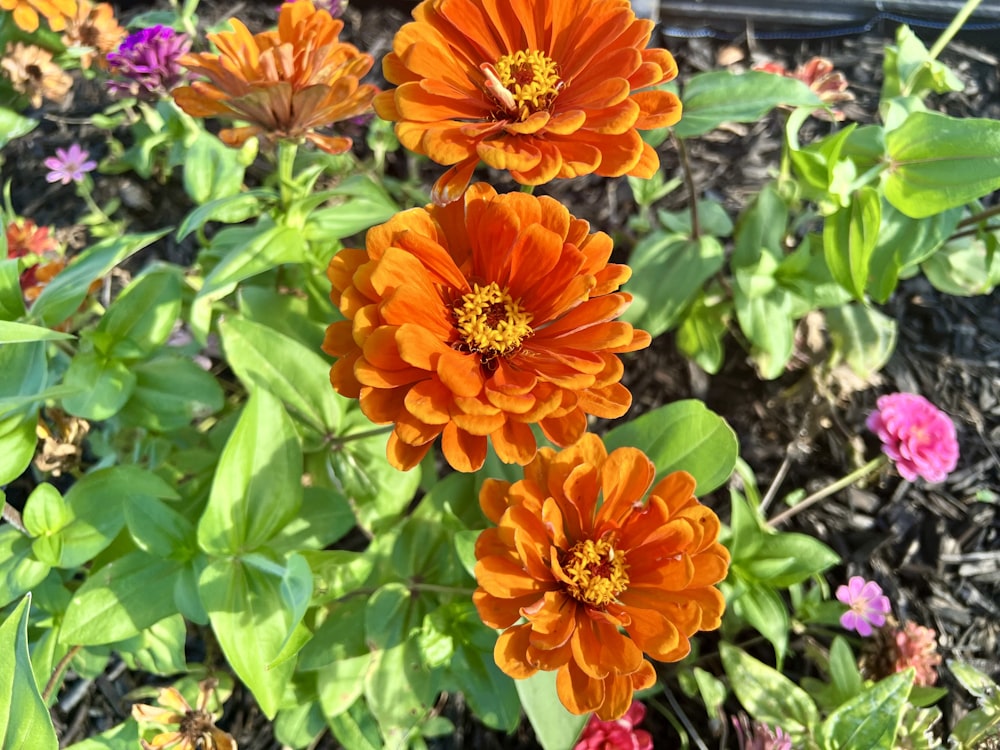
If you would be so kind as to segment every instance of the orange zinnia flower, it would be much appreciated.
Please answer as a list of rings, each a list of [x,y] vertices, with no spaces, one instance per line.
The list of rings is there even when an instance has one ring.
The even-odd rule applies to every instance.
[[[632,397],[619,381],[624,367],[616,355],[648,346],[650,335],[615,319],[627,306],[632,296],[616,291],[631,275],[627,266],[608,263],[613,243],[605,233],[588,234],[589,226],[553,199],[517,193],[501,195],[482,182],[469,188],[463,202],[406,211],[367,233],[367,250],[347,249],[335,255],[328,268],[333,300],[347,319],[328,327],[323,350],[339,359],[331,369],[331,383],[343,396],[359,397],[362,411],[375,423],[396,423],[388,445],[389,462],[403,470],[418,464],[439,434],[446,460],[459,471],[474,471],[484,463],[488,436],[502,461],[526,464],[537,452],[531,424],[537,423],[548,438],[560,446],[575,442],[585,432],[588,414],[611,419],[626,413]]]
[[[576,0],[561,2],[530,0],[425,0],[413,12],[414,21],[405,25],[395,36],[393,51],[383,59],[384,76],[399,87],[376,97],[375,109],[382,118],[397,122],[396,132],[404,147],[451,166],[434,186],[434,202],[445,203],[458,199],[480,160],[497,169],[508,170],[519,183],[531,185],[593,173],[604,176],[651,177],[660,165],[655,151],[636,132],[673,125],[681,118],[681,103],[673,93],[649,88],[672,80],[678,72],[673,56],[665,49],[645,49],[654,27],[653,21],[636,19],[627,0]]]
[[[189,54],[179,59],[192,73],[205,75],[210,82],[197,82],[175,89],[172,94],[178,106],[194,117],[226,116],[250,122],[249,126],[223,130],[219,137],[230,146],[239,147],[251,136],[262,135],[275,139],[308,140],[330,154],[342,153],[351,147],[351,138],[319,135],[314,129],[360,115],[368,109],[377,90],[373,85],[359,85],[359,81],[372,67],[374,58],[337,39],[344,23],[323,10],[318,10],[307,0],[281,5],[277,30],[252,35],[239,20],[230,19],[234,31],[207,35],[222,54]]]
[[[493,652],[499,668],[514,678],[527,678],[539,670],[558,670],[556,683],[560,701],[573,713],[595,712],[602,721],[619,718],[629,709],[634,690],[650,687],[655,680],[654,668],[644,655],[663,661],[678,661],[690,652],[689,638],[697,631],[718,628],[724,607],[723,595],[712,586],[726,577],[730,554],[717,540],[720,526],[717,516],[694,498],[695,480],[685,472],[673,472],[657,483],[644,503],[643,498],[656,473],[652,462],[637,448],[619,448],[609,455],[599,437],[587,433],[576,445],[560,452],[543,447],[517,483],[486,479],[479,497],[485,515],[498,526],[484,531],[477,540],[475,573],[479,587],[472,598],[485,624],[503,630]]]
[[[68,20],[75,15],[77,7],[76,0],[0,0],[0,9],[12,12],[13,22],[22,30],[31,33],[39,28],[40,16],[45,18],[53,31],[61,31],[66,27]]]
[[[107,65],[106,54],[116,49],[126,35],[125,29],[120,26],[114,15],[114,10],[109,3],[103,2],[93,5],[87,0],[80,0],[76,13],[70,21],[62,38],[63,43],[68,47],[86,48],[79,57],[81,67],[87,70],[95,59],[99,68],[106,69]]]

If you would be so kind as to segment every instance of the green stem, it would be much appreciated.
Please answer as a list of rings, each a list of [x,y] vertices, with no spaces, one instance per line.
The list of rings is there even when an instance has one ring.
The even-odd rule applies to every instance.
[[[521,185],[520,192],[530,195],[534,193],[535,185]]]
[[[888,457],[883,454],[870,461],[863,466],[835,482],[807,497],[800,502],[771,519],[767,523],[771,528],[776,526],[809,507],[876,471],[888,462]]]
[[[30,536],[26,528],[23,523],[20,513],[4,499],[2,502],[2,518],[14,527],[24,534]]]
[[[282,210],[287,211],[295,199],[294,165],[298,144],[289,140],[279,140],[277,154],[277,172]]]
[[[700,223],[698,212],[698,196],[693,174],[690,164],[688,153],[684,139],[671,132],[671,138],[678,152],[682,168],[684,180],[688,193],[691,218],[691,239],[698,241],[701,234]]]
[[[42,693],[43,702],[47,705],[60,680],[73,658],[78,654],[82,647],[78,645],[74,645],[58,663],[48,681]]]
[[[981,3],[982,0],[966,0],[966,2],[953,19],[949,25],[935,42],[929,53],[929,60],[936,59],[962,27],[968,19]]]
[[[963,219],[956,225],[958,229],[981,223],[987,219],[1000,214],[1000,204],[979,212]]]
[[[377,427],[372,429],[337,437],[330,437],[329,442],[334,448],[338,448],[350,442],[354,441],[382,435],[391,432],[395,427],[391,425]]]

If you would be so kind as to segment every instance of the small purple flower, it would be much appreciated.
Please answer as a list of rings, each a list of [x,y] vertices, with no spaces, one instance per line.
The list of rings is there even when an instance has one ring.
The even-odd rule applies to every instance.
[[[872,626],[880,627],[885,624],[886,616],[890,610],[890,603],[879,585],[873,581],[867,581],[860,576],[852,576],[847,585],[838,586],[835,597],[850,608],[840,618],[841,625],[847,630],[853,630],[863,637],[869,636],[873,633]]]
[[[49,157],[44,160],[44,165],[50,170],[46,176],[46,180],[50,183],[60,182],[65,185],[71,182],[78,183],[82,181],[87,173],[94,170],[97,166],[96,162],[89,159],[89,152],[81,148],[78,144],[74,143],[67,149],[56,148],[56,156]]]
[[[878,410],[869,415],[866,424],[882,441],[882,450],[894,463],[901,476],[912,483],[919,476],[932,483],[942,482],[957,464],[959,453],[955,427],[951,419],[922,396],[910,393],[896,393],[880,397],[877,402]]]
[[[154,101],[165,96],[182,81],[185,72],[177,60],[189,51],[191,42],[187,35],[175,31],[170,27],[156,25],[131,34],[124,40],[116,51],[108,54],[109,72],[118,77],[108,82],[112,93],[123,96],[133,96],[146,101]]]

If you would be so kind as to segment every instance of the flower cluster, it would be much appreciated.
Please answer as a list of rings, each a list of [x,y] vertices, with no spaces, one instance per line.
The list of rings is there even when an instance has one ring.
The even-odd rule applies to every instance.
[[[848,584],[839,586],[836,592],[836,598],[850,608],[841,617],[841,624],[845,629],[856,631],[859,635],[867,637],[873,633],[872,626],[879,627],[885,624],[886,616],[890,611],[890,600],[884,595],[880,586],[875,581],[867,581],[860,576],[854,576],[849,579]]]
[[[187,35],[175,31],[170,27],[155,25],[130,34],[120,45],[117,50],[106,55],[109,71],[114,77],[109,83],[110,90],[120,96],[131,96],[146,101],[154,101],[163,97],[180,84],[185,74],[179,60],[190,48],[191,42]]]
[[[176,103],[187,113],[196,117],[222,116],[249,122],[247,126],[222,130],[219,137],[230,146],[239,146],[253,136],[264,136],[272,139],[307,140],[330,154],[342,153],[351,147],[351,139],[341,136],[322,135],[314,130],[363,114],[369,108],[376,91],[374,86],[358,82],[372,69],[373,57],[338,39],[344,23],[306,0],[299,0],[281,5],[277,30],[253,35],[236,18],[230,21],[234,31],[207,35],[219,50],[219,54],[200,53],[185,56],[181,62],[194,74],[204,76],[209,81],[196,81],[172,92]]]
[[[398,87],[375,98],[375,109],[382,118],[397,122],[396,131],[403,146],[450,167],[434,185],[434,201],[443,204],[459,199],[479,162],[510,173],[515,180],[528,186],[593,173],[603,176],[651,177],[660,165],[655,151],[641,139],[638,131],[671,126],[681,118],[681,103],[676,95],[656,87],[676,77],[677,67],[671,54],[663,49],[645,49],[654,27],[653,21],[636,18],[627,0],[587,0],[569,3],[493,2],[478,0],[462,3],[462,13],[452,12],[452,5],[442,0],[425,0],[413,10],[414,21],[402,27],[382,65],[385,78]]]
[[[331,383],[343,396],[359,398],[362,410],[373,422],[395,424],[388,446],[389,461],[400,470],[416,466],[440,434],[445,458],[459,471],[475,471],[484,464],[488,438],[502,461],[524,465],[534,457],[537,444],[530,425],[537,424],[548,439],[560,446],[572,444],[586,431],[588,414],[611,419],[625,414],[632,397],[620,383],[623,367],[617,355],[648,346],[649,335],[615,319],[632,299],[617,289],[631,275],[628,267],[608,263],[613,243],[605,233],[589,233],[589,224],[575,218],[557,201],[516,193],[501,195],[481,182],[469,188],[462,202],[407,211],[368,232],[366,249],[348,249],[335,256],[328,268],[333,300],[346,319],[329,325],[323,350],[338,358],[331,371]]]
[[[527,678],[539,670],[557,670],[557,692],[566,709],[578,714],[594,711],[603,720],[614,720],[628,711],[634,691],[652,686],[656,672],[645,655],[661,661],[677,661],[689,654],[692,634],[719,627],[725,601],[715,585],[727,576],[730,554],[717,540],[720,524],[714,513],[694,499],[695,480],[685,472],[673,472],[652,486],[656,468],[637,448],[620,448],[608,454],[601,439],[589,433],[561,453],[544,447],[524,471],[525,479],[512,483],[486,479],[479,498],[484,513],[496,526],[483,532],[477,541],[475,573],[479,586],[472,598],[485,624],[503,630],[493,651],[498,666],[511,677]]]
[[[654,750],[651,733],[636,727],[643,721],[646,711],[645,705],[638,701],[634,701],[625,714],[620,719],[605,721],[592,714],[573,750]]]
[[[959,450],[954,423],[949,417],[920,395],[909,393],[896,393],[880,397],[877,402],[877,410],[868,417],[866,424],[879,438],[882,443],[882,450],[893,462],[902,477],[909,481],[915,481],[919,476],[932,483],[942,482],[957,465]]]

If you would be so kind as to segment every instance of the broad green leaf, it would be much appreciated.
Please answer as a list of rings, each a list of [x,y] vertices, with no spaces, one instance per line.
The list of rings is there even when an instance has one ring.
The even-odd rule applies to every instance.
[[[900,25],[896,32],[896,45],[887,45],[884,52],[883,72],[884,76],[881,99],[886,100],[905,95],[922,97],[929,91],[940,93],[964,90],[964,84],[949,68],[939,61],[930,57],[928,49],[914,32],[907,25]]]
[[[709,295],[703,291],[692,303],[683,316],[677,332],[676,343],[679,350],[709,374],[716,374],[721,368],[724,358],[723,340],[727,332],[727,322],[732,314],[733,307],[730,301],[718,295]]]
[[[139,744],[139,730],[137,721],[130,719],[110,730],[84,740],[67,747],[67,750],[134,750]]]
[[[329,290],[323,282],[323,313],[317,310],[311,299],[295,294],[281,293],[275,289],[253,286],[244,286],[239,291],[239,308],[244,317],[252,322],[278,332],[299,342],[315,353],[320,352],[331,313],[329,302]]]
[[[654,233],[635,246],[629,261],[633,275],[624,287],[633,297],[633,302],[621,318],[657,337],[674,326],[683,312],[700,293],[703,284],[722,267],[724,251],[716,237],[705,235],[696,240],[674,234]]]
[[[902,672],[887,677],[840,706],[829,715],[820,727],[819,738],[827,750],[852,750],[857,747],[875,750],[893,750],[898,727],[914,680],[915,672],[912,667]]]
[[[792,315],[795,301],[788,289],[774,288],[763,296],[756,296],[743,290],[752,289],[754,278],[749,276],[750,280],[746,286],[739,282],[735,290],[734,301],[737,319],[744,334],[751,343],[751,356],[762,378],[775,379],[782,375],[794,349],[795,320]],[[741,281],[741,274],[737,271],[737,282]]]
[[[656,466],[657,481],[672,471],[683,470],[693,475],[697,483],[696,491],[700,496],[710,492],[727,480],[731,474],[738,454],[736,434],[723,419],[696,400],[682,400],[656,409],[611,430],[605,437],[604,442],[609,451],[622,446],[632,446],[642,449]]]
[[[992,235],[962,237],[947,243],[929,258],[921,264],[921,268],[932,285],[941,292],[958,296],[973,296],[990,294],[1000,281],[1000,253],[997,239]]]
[[[305,238],[311,242],[327,244],[333,239],[346,238],[391,218],[401,209],[392,198],[368,177],[363,175],[352,175],[335,188],[324,192],[336,205],[316,210],[309,215],[304,231]]]
[[[35,681],[28,650],[28,638],[27,631],[30,596],[26,596],[21,602],[0,625],[0,692],[5,698],[0,704],[0,746],[7,750],[57,750],[58,742],[51,718]]]
[[[410,639],[388,649],[374,651],[371,665],[364,678],[364,695],[367,705],[378,722],[387,747],[404,747],[408,736],[427,718],[437,699],[436,673],[423,665],[415,639]]]
[[[50,566],[37,560],[32,553],[32,540],[9,524],[2,524],[0,528],[0,607],[4,607],[33,589],[45,579],[50,570]],[[4,494],[0,490],[0,498]]]
[[[858,695],[863,690],[863,681],[857,665],[857,660],[846,639],[839,635],[834,637],[830,650],[829,669],[837,705],[842,704]]]
[[[287,660],[271,666],[297,623],[284,605],[280,591],[281,579],[245,563],[241,558],[215,559],[204,570],[199,581],[200,597],[209,616],[213,630],[227,660],[237,675],[253,693],[265,715],[272,719],[281,704],[282,698],[294,672],[295,660]]]
[[[314,351],[275,330],[243,318],[233,317],[219,323],[223,344],[230,366],[247,387],[263,387],[282,400],[295,418],[316,433],[316,438],[336,434],[344,412],[344,400],[333,391],[329,379],[330,363]]]
[[[149,267],[129,284],[109,307],[97,328],[98,335],[94,337],[95,345],[101,352],[112,358],[144,358],[162,346],[167,340],[181,309],[181,296],[183,287],[182,270],[176,266],[164,264],[156,264]]]
[[[326,666],[316,675],[317,691],[324,716],[328,718],[339,716],[348,710],[364,694],[365,676],[370,670],[376,653],[366,652],[359,655],[337,659]]]
[[[186,672],[185,646],[187,635],[187,626],[182,614],[174,614],[155,623],[137,635],[115,645],[115,650],[130,669],[165,676]]]
[[[176,237],[179,242],[209,221],[237,224],[260,214],[269,202],[276,199],[277,195],[270,189],[259,188],[212,200],[197,207],[186,216],[176,231]]]
[[[0,486],[4,486],[8,483],[18,478],[29,466],[35,453],[37,442],[36,428],[37,418],[31,415],[25,417],[16,414],[8,417],[0,417]]]
[[[780,672],[754,658],[742,650],[726,642],[722,642],[718,647],[724,668],[736,697],[754,719],[772,726],[780,726],[798,742],[819,722],[818,710],[809,695]]]
[[[312,743],[314,747],[318,742],[318,737],[326,728],[326,724],[323,710],[317,702],[306,702],[279,711],[274,722],[274,737],[283,747],[306,748]]]
[[[258,389],[252,393],[236,426],[229,438],[219,460],[208,503],[198,524],[198,539],[200,547],[210,554],[237,555],[264,545],[294,518],[301,504],[302,453],[294,427],[280,402],[266,390]]]
[[[372,649],[390,649],[406,641],[413,630],[419,626],[425,612],[422,607],[418,610],[415,600],[422,597],[416,597],[403,583],[386,583],[369,597],[365,614],[366,638]]]
[[[525,713],[535,732],[537,740],[544,750],[565,750],[574,746],[588,719],[587,715],[579,716],[571,713],[561,704],[556,691],[556,673],[552,671],[538,671],[531,677],[515,681],[515,686]]]
[[[808,86],[799,80],[769,73],[752,71],[737,75],[727,71],[715,71],[693,75],[685,85],[682,97],[684,110],[683,119],[673,128],[676,135],[684,139],[705,134],[726,122],[755,122],[779,105],[823,107],[822,101]]]
[[[311,551],[307,550],[302,553],[308,562],[315,577],[315,594],[317,601],[321,603],[338,599],[361,587],[368,578],[373,568],[375,560],[372,553],[333,549]]]
[[[169,593],[172,589],[172,580],[182,567],[180,562],[151,556],[141,551],[135,551],[110,562],[91,574],[74,595],[66,612],[60,634],[60,642],[69,645],[99,645],[113,643],[134,637],[153,624],[176,612],[173,600]]]
[[[31,118],[25,117],[14,110],[4,107],[0,107],[0,149],[4,148],[10,141],[28,134],[37,127],[39,121]]]
[[[5,399],[37,395],[45,386],[48,369],[45,343],[38,341],[15,346],[0,346],[0,373],[4,373],[0,380],[0,398]],[[5,412],[0,412],[0,416],[6,416]]]
[[[346,498],[338,491],[330,487],[310,486],[303,488],[303,502],[295,519],[289,522],[270,542],[269,546],[277,552],[323,550],[339,540],[355,527],[356,521],[354,514]]]
[[[0,320],[0,345],[38,341],[64,340],[75,338],[71,334],[55,331],[44,327],[15,322]]]
[[[125,504],[124,515],[129,532],[137,547],[148,554],[158,557],[187,560],[197,551],[195,527],[190,520],[160,500],[154,497],[145,497]]]
[[[766,535],[759,549],[748,559],[742,560],[740,564],[741,570],[752,580],[780,588],[786,588],[796,583],[800,583],[839,563],[841,558],[828,546],[816,538],[806,534],[781,532]]]
[[[888,201],[904,214],[914,218],[924,218],[978,199],[1000,188],[1000,121],[980,118],[956,118],[937,113],[912,113],[902,125],[886,135],[887,155],[890,164],[885,183],[885,194]]]
[[[759,512],[735,489],[730,489],[731,509],[730,519],[731,539],[727,544],[731,553],[733,565],[738,565],[747,562],[752,561],[764,542],[766,535],[763,529]]]
[[[832,344],[831,365],[843,361],[860,377],[867,378],[879,370],[887,363],[895,348],[897,335],[896,322],[873,308],[854,303],[850,303],[839,307],[830,308],[825,311],[828,330]]]
[[[63,399],[63,408],[70,414],[86,419],[98,421],[107,419],[113,416],[122,408],[132,395],[136,384],[136,374],[121,360],[107,357],[94,351],[77,354],[73,359],[64,377],[65,384],[77,390]]]
[[[88,292],[91,283],[105,275],[119,263],[164,236],[169,230],[107,239],[89,248],[78,256],[44,288],[31,307],[31,318],[39,320],[48,327],[53,327],[64,321],[77,310]]]
[[[215,136],[203,130],[189,149],[183,174],[184,189],[196,204],[203,204],[212,199],[226,198],[238,194],[244,177],[244,166],[240,163],[239,151],[228,147]]]
[[[0,232],[0,320],[11,321],[16,320],[24,316],[26,312],[20,280],[19,259],[8,259],[2,246],[6,244],[4,235]],[[2,212],[0,212],[0,221],[2,221]]]
[[[130,397],[119,413],[120,418],[130,423],[155,432],[166,432],[182,428],[221,410],[224,404],[224,394],[218,380],[210,373],[204,370],[195,362],[187,357],[165,355],[131,366],[131,372],[136,376],[136,383]]]
[[[384,750],[385,746],[378,729],[378,724],[363,700],[357,700],[348,711],[327,718],[327,722],[335,738],[346,748],[350,750]]]
[[[300,653],[299,666],[300,671],[324,670],[333,667],[336,663],[353,659],[357,657],[370,655],[371,649],[366,641],[365,628],[365,612],[367,604],[363,597],[357,596],[330,603],[323,620],[315,631],[312,639],[305,645]]]
[[[52,566],[58,566],[62,555],[62,537],[59,533],[72,518],[72,512],[57,489],[48,483],[41,483],[34,489],[26,502],[22,519],[26,528],[33,538],[32,551],[38,560]]]
[[[863,187],[853,195],[850,204],[826,219],[823,232],[824,255],[834,278],[859,301],[864,299],[865,288],[868,283],[871,258],[878,239],[881,220],[881,198],[877,190],[871,187]]]
[[[733,230],[733,223],[724,206],[716,200],[707,199],[698,201],[697,206],[697,214],[699,222],[700,233],[717,237],[729,237]],[[657,218],[670,233],[680,234],[688,238],[693,237],[692,217],[689,209],[675,212],[657,211]]]
[[[787,608],[779,593],[769,585],[746,581],[746,587],[731,603],[734,613],[763,635],[773,646],[779,664],[783,661],[787,651],[789,634],[791,624]]]
[[[997,694],[1000,689],[994,681],[986,674],[967,663],[952,659],[947,661],[948,668],[963,687],[976,698],[983,700]]]
[[[213,237],[213,246],[224,250],[225,255],[206,277],[198,297],[211,297],[239,282],[286,263],[300,263],[305,261],[305,242],[299,229],[283,226],[265,226],[247,227],[242,226],[226,228]]]

